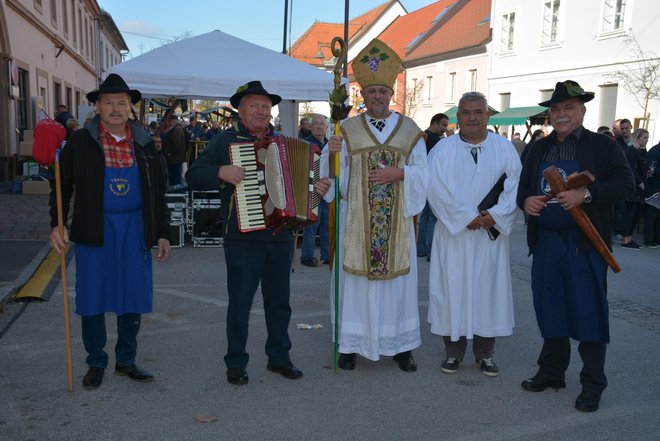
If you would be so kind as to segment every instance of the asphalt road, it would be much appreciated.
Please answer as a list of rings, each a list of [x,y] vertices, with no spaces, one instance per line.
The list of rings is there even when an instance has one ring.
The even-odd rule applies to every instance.
[[[61,286],[44,303],[8,304],[0,316],[0,328],[7,331],[0,339],[0,441],[54,440],[410,440],[523,440],[546,441],[569,440],[660,440],[660,383],[655,375],[660,364],[660,294],[657,283],[660,249],[635,251],[617,249],[615,255],[624,271],[609,275],[612,338],[606,368],[610,384],[604,394],[599,412],[584,414],[572,408],[579,391],[580,360],[575,347],[567,378],[567,389],[532,394],[521,389],[520,381],[534,374],[541,341],[531,303],[529,259],[526,255],[523,224],[518,225],[510,243],[517,329],[512,337],[497,339],[495,359],[502,373],[496,378],[485,377],[469,359],[451,376],[438,369],[443,357],[441,338],[430,334],[426,321],[428,292],[428,264],[420,258],[420,316],[422,320],[422,346],[413,352],[420,369],[415,373],[403,373],[388,356],[375,363],[359,358],[355,372],[333,372],[328,303],[330,274],[327,269],[298,266],[292,277],[293,316],[290,331],[293,342],[292,359],[304,372],[304,378],[292,382],[266,370],[264,317],[259,292],[255,298],[248,345],[250,384],[236,387],[226,383],[224,362],[226,298],[224,256],[221,248],[174,248],[170,262],[155,264],[155,312],[143,318],[137,362],[157,375],[153,383],[138,384],[108,372],[100,389],[88,392],[79,385],[86,370],[78,317],[72,317],[74,393],[67,393]],[[109,354],[113,364],[114,318],[109,315]],[[69,296],[74,297],[74,265],[69,266]],[[297,323],[324,325],[320,330],[297,330]]]

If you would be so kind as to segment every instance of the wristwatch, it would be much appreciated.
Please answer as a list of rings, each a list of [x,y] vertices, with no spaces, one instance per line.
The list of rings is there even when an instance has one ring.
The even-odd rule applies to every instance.
[[[585,188],[584,201],[584,203],[590,203],[592,200],[592,196],[590,192],[587,188]]]

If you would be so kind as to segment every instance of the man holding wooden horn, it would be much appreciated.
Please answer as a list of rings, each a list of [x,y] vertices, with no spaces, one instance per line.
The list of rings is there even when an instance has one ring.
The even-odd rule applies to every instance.
[[[609,331],[606,276],[607,263],[597,251],[571,215],[571,210],[582,209],[611,252],[612,220],[613,205],[634,192],[634,181],[626,160],[619,146],[610,138],[590,131],[583,127],[586,103],[594,98],[594,92],[586,92],[574,81],[568,80],[557,84],[550,99],[538,104],[550,108],[551,120],[554,132],[534,143],[522,171],[518,190],[517,205],[529,215],[527,239],[530,252],[533,256],[532,273],[532,289],[537,320],[544,342],[538,361],[539,368],[535,376],[523,381],[522,386],[526,391],[539,392],[548,388],[557,389],[565,388],[565,372],[568,367],[571,349],[569,338],[579,341],[578,349],[583,362],[580,378],[582,389],[574,405],[579,411],[592,412],[598,409],[601,395],[607,384],[604,367]],[[551,193],[550,185],[543,176],[543,171],[554,165],[565,178],[576,172],[589,171],[595,179],[591,184],[561,192],[547,202],[545,196]]]

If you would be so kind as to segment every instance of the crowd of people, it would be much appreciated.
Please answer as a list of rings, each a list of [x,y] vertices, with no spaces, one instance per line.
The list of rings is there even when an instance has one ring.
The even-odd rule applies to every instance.
[[[425,132],[411,119],[390,109],[393,86],[402,64],[396,52],[376,38],[354,60],[351,66],[364,98],[365,111],[342,122],[340,134],[327,137],[327,119],[321,114],[308,115],[302,120],[298,136],[321,149],[321,178],[312,188],[322,198],[318,222],[303,229],[301,264],[312,267],[332,262],[334,252],[339,256],[329,279],[330,318],[337,328],[338,368],[349,371],[357,368],[360,356],[374,362],[389,356],[404,373],[418,370],[412,351],[421,345],[418,287],[418,257],[429,261],[429,303],[427,319],[431,333],[441,336],[445,353],[439,371],[456,375],[464,361],[469,340],[477,367],[487,377],[497,377],[501,371],[495,360],[495,339],[512,335],[515,325],[508,241],[522,209],[527,219],[527,241],[532,258],[531,285],[537,322],[543,340],[536,374],[520,383],[529,392],[565,388],[572,339],[577,341],[583,364],[575,409],[588,412],[597,410],[607,383],[604,365],[610,339],[607,300],[607,263],[572,214],[583,212],[610,250],[614,231],[620,233],[623,249],[640,249],[633,237],[643,215],[645,247],[658,248],[658,210],[643,202],[660,187],[656,169],[660,146],[645,151],[649,135],[645,128],[631,132],[630,120],[617,120],[611,135],[592,132],[583,126],[587,103],[595,96],[571,80],[557,83],[550,99],[538,104],[549,108],[552,133],[537,130],[526,145],[516,133],[511,141],[486,129],[490,113],[486,97],[477,91],[463,94],[457,106],[458,133],[450,132],[448,115],[435,114]],[[89,370],[82,381],[87,390],[100,387],[107,364],[105,313],[116,313],[119,339],[115,348],[115,373],[137,381],[151,381],[154,375],[136,365],[137,336],[141,314],[152,311],[151,246],[157,246],[157,259],[164,262],[169,254],[165,188],[179,183],[183,175],[190,189],[220,191],[228,301],[226,320],[226,380],[235,386],[248,384],[248,324],[254,296],[261,289],[268,335],[265,345],[267,369],[293,381],[304,374],[290,359],[290,277],[295,244],[293,232],[287,228],[244,230],[235,208],[235,189],[246,177],[246,169],[231,162],[230,145],[256,141],[276,135],[270,112],[283,98],[266,90],[259,80],[240,86],[229,101],[238,113],[233,125],[222,130],[196,123],[184,127],[175,115],[146,132],[128,118],[130,108],[141,96],[113,73],[88,97],[99,113],[83,129],[72,133],[61,158],[65,218],[73,196],[76,205],[69,231],[60,236],[54,193],[51,197],[51,246],[61,253],[69,239],[76,242],[76,312],[80,315]],[[564,177],[588,170],[596,180],[555,194],[542,172],[553,165]],[[186,142],[209,135],[209,144],[185,172]],[[332,205],[339,213],[339,234],[329,248],[328,211]],[[339,180],[330,180],[330,168],[338,154]],[[320,260],[314,256],[316,235],[320,240]],[[143,271],[123,271],[128,264]],[[99,173],[86,173],[93,165]]]

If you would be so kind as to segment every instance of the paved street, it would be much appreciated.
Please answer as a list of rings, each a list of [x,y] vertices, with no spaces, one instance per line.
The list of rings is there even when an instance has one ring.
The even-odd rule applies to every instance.
[[[428,263],[420,258],[420,315],[422,319],[422,346],[414,352],[419,368],[417,373],[403,373],[388,356],[375,363],[359,358],[356,371],[334,373],[328,305],[329,273],[326,266],[314,269],[298,265],[292,277],[292,359],[304,372],[304,378],[293,382],[266,370],[265,325],[260,294],[255,297],[248,344],[250,384],[237,387],[226,383],[224,371],[226,297],[224,256],[221,248],[176,248],[166,264],[154,264],[155,313],[144,316],[137,362],[157,375],[154,383],[138,384],[107,371],[102,387],[94,391],[83,390],[80,384],[86,368],[78,318],[72,314],[74,393],[67,393],[61,285],[56,288],[46,302],[8,303],[0,314],[0,441],[54,440],[450,440],[455,441],[480,440],[660,440],[660,383],[655,375],[660,363],[660,291],[657,283],[660,249],[635,251],[616,249],[615,256],[623,269],[620,274],[609,273],[612,341],[606,367],[610,382],[597,413],[585,414],[574,410],[573,403],[579,392],[579,357],[575,348],[565,390],[532,393],[521,390],[520,381],[534,373],[540,342],[531,302],[529,259],[524,242],[524,226],[519,223],[511,240],[511,250],[516,326],[513,337],[497,339],[495,359],[502,370],[498,378],[486,378],[469,358],[453,376],[440,372],[442,339],[430,334],[426,318],[428,298]],[[3,215],[0,225],[1,271],[5,292],[44,254],[48,229],[45,197],[0,194]],[[113,317],[108,316],[110,364],[114,363],[112,348],[116,337]],[[75,273],[73,261],[68,270],[69,295],[73,301]],[[322,324],[322,329],[297,330],[297,323]],[[12,223],[29,230],[19,237]]]

